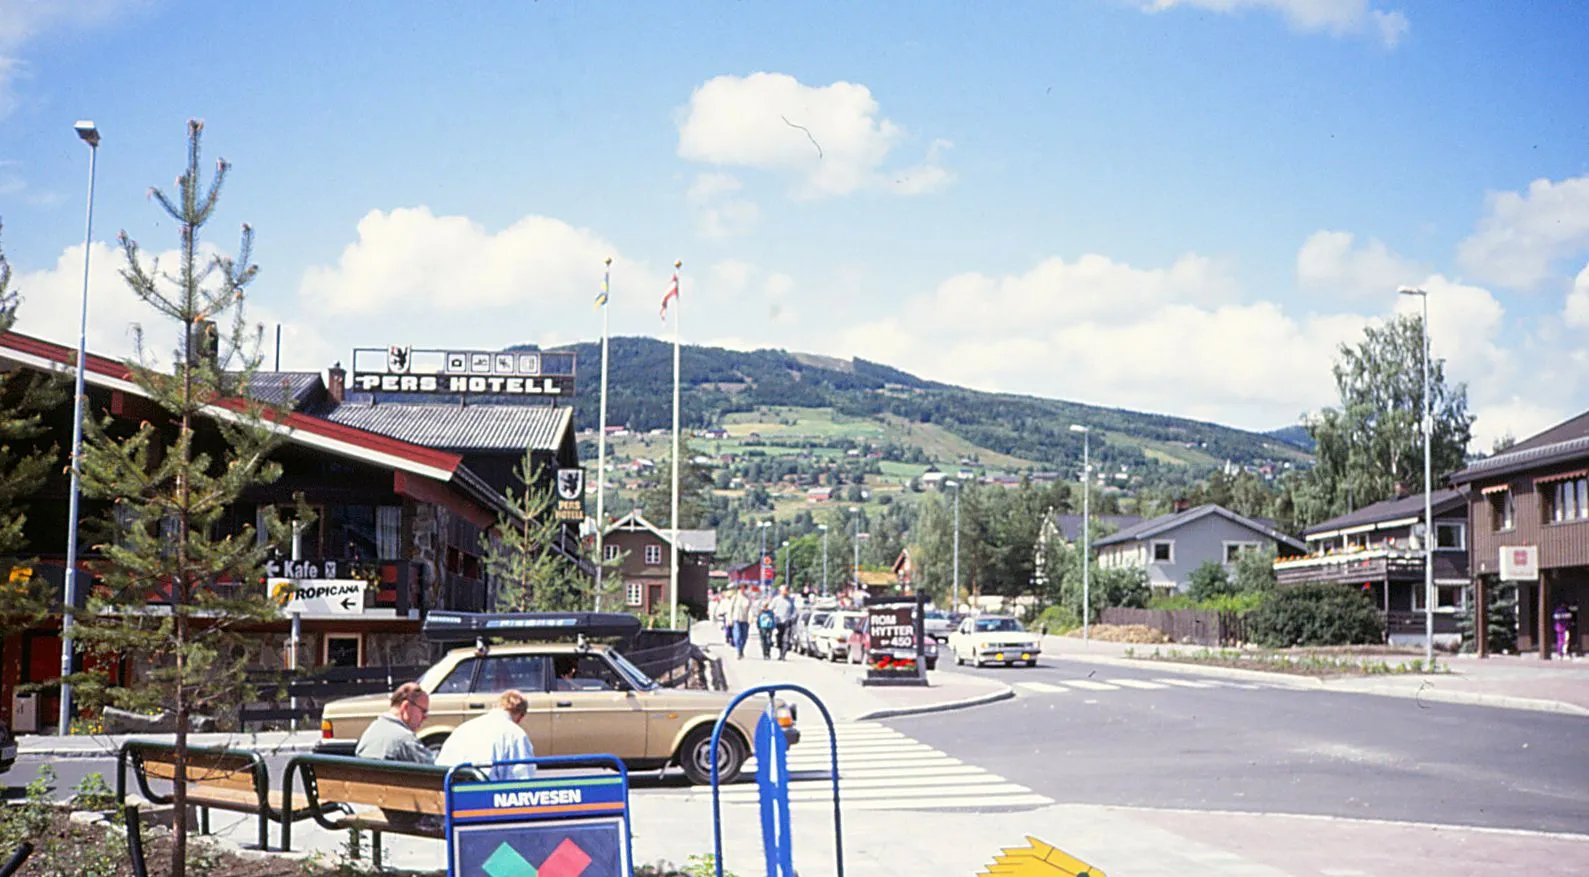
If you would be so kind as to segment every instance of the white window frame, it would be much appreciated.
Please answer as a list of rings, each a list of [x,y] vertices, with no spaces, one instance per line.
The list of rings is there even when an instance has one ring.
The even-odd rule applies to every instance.
[[[363,668],[365,659],[364,638],[363,633],[327,633],[322,638],[321,658],[320,666],[329,666],[329,648],[332,640],[355,640],[357,644],[357,662],[354,666]]]
[[[1163,563],[1174,564],[1175,551],[1174,548],[1175,544],[1174,540],[1150,540],[1148,547],[1148,553],[1149,563]],[[1157,547],[1161,545],[1168,547],[1167,558],[1162,560],[1158,559]]]
[[[633,607],[643,606],[645,593],[645,582],[630,581],[626,583],[626,605]]]
[[[1454,521],[1436,521],[1435,523],[1435,539],[1434,546],[1436,551],[1466,551],[1466,522]],[[1440,541],[1440,532],[1442,528],[1455,528],[1457,535],[1456,544],[1452,546],[1441,546]]]
[[[612,543],[604,543],[603,548],[603,552],[604,560],[609,561],[616,559],[619,555],[621,550],[619,545]]]
[[[1500,508],[1496,508],[1495,500],[1491,498],[1488,504],[1491,517],[1492,532],[1506,532],[1515,529],[1515,496],[1509,487],[1500,493]]]
[[[1550,485],[1550,516],[1549,523],[1569,523],[1589,519],[1589,477],[1580,477],[1562,480]]]
[[[1227,540],[1222,542],[1224,559],[1223,564],[1228,565],[1236,563],[1242,550],[1250,550],[1257,551],[1261,549],[1261,543],[1254,541],[1247,541]],[[1232,548],[1236,549],[1235,556],[1232,556]]]
[[[389,560],[398,559],[404,556],[401,543],[402,537],[402,506],[376,506],[376,552],[378,560]]]
[[[657,566],[662,564],[662,545],[653,543],[645,545],[644,554],[644,561],[647,566]]]

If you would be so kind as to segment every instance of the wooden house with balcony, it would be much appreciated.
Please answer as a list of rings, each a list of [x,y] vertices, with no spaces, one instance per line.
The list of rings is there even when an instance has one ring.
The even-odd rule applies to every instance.
[[[1449,481],[1467,490],[1468,514],[1472,522],[1471,569],[1477,608],[1485,608],[1496,589],[1513,590],[1517,599],[1517,643],[1520,650],[1536,650],[1543,658],[1560,651],[1564,639],[1567,653],[1583,654],[1589,643],[1582,617],[1589,604],[1589,411],[1454,473]],[[1558,641],[1554,616],[1560,609],[1566,617],[1565,636]]]
[[[1422,643],[1425,635],[1425,555],[1422,539],[1425,502],[1423,493],[1402,496],[1366,506],[1310,527],[1301,534],[1309,550],[1302,556],[1277,559],[1273,567],[1280,586],[1314,583],[1346,584],[1363,589],[1384,614],[1388,640],[1393,643]],[[1455,643],[1459,637],[1457,617],[1465,608],[1469,579],[1467,498],[1461,491],[1450,489],[1436,491],[1429,499],[1434,522],[1434,582],[1436,594],[1434,625],[1436,642]]]
[[[216,582],[216,590],[266,588],[275,594],[285,582],[312,589],[335,582],[356,584],[356,594],[332,612],[323,602],[300,612],[300,641],[292,648],[288,616],[247,631],[260,639],[258,669],[425,664],[433,657],[419,630],[424,614],[435,609],[478,611],[488,607],[488,580],[483,569],[481,539],[511,508],[504,495],[511,482],[511,465],[529,447],[550,465],[578,465],[569,409],[520,405],[517,413],[460,414],[457,405],[406,406],[347,396],[340,367],[327,372],[255,373],[248,393],[270,408],[284,439],[272,457],[284,470],[277,482],[249,490],[226,514],[219,527],[235,533],[258,521],[265,508],[288,509],[298,494],[314,511],[314,521],[300,528],[294,545],[278,545],[265,582]],[[0,642],[0,718],[13,718],[13,694],[21,684],[49,684],[60,676],[60,619],[56,615]],[[62,465],[29,502],[25,537],[38,574],[63,592],[69,484]],[[117,360],[90,354],[85,369],[85,407],[89,417],[161,423],[164,418]],[[75,349],[13,332],[0,334],[0,367],[70,376]],[[50,431],[36,442],[41,447],[70,448],[72,401],[69,395],[44,417]],[[79,558],[79,597],[87,593],[97,558],[85,538]],[[42,719],[57,715],[56,697],[45,688],[34,712]],[[124,657],[118,666],[106,668],[115,679],[136,678],[140,668]],[[84,498],[80,521],[106,517],[104,503]],[[550,548],[575,560],[577,533],[569,532]],[[209,421],[198,422],[200,444],[219,441]]]

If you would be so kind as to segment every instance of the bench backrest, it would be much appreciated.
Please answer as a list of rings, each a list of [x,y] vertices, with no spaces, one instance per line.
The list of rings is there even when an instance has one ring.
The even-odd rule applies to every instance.
[[[187,754],[186,774],[189,785],[221,787],[253,792],[259,789],[256,767],[257,760],[246,754],[223,751],[190,749]],[[139,748],[134,750],[135,759],[145,777],[173,782],[176,775],[176,753],[171,748]]]
[[[445,814],[444,788],[446,773],[444,768],[421,769],[419,765],[375,762],[364,764],[318,761],[307,762],[314,798],[323,803],[339,803],[375,806],[390,810],[437,815]]]

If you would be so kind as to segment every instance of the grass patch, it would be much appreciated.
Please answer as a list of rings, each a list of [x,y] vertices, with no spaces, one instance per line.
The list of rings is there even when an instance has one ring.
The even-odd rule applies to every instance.
[[[1163,662],[1208,665],[1312,677],[1347,676],[1416,675],[1450,673],[1450,668],[1437,660],[1426,667],[1423,658],[1411,658],[1395,662],[1381,655],[1367,654],[1271,651],[1265,650],[1253,651],[1202,648],[1195,651],[1154,649],[1150,652],[1127,650],[1127,657]]]

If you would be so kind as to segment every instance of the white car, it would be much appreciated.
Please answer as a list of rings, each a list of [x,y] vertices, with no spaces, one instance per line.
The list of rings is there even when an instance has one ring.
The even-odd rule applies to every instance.
[[[848,659],[849,655],[848,641],[852,633],[860,629],[865,617],[860,611],[840,610],[830,614],[821,625],[813,628],[811,635],[813,655],[818,658],[835,661]]]
[[[958,666],[969,661],[978,668],[987,662],[1011,665],[1022,661],[1029,666],[1036,666],[1041,649],[1041,639],[1037,634],[1026,631],[1017,619],[1009,616],[980,616],[966,618],[949,637],[948,647]]]

